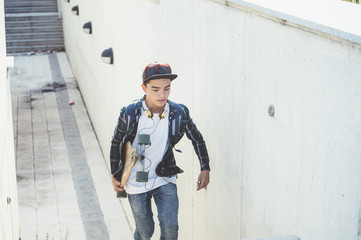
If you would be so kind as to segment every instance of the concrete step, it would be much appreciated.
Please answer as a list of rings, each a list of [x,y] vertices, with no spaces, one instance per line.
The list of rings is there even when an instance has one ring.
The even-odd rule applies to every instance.
[[[35,42],[39,42],[42,41],[46,42],[49,40],[53,41],[57,41],[61,42],[65,39],[64,38],[62,33],[44,33],[40,34],[38,33],[34,34],[30,33],[28,34],[15,34],[6,36],[6,41],[9,42],[13,41],[13,42],[17,41],[20,42],[31,41],[31,43],[35,41]]]
[[[33,0],[35,1],[29,0],[4,0],[4,4],[6,5],[6,4],[18,2],[21,3],[36,2],[57,2],[57,0]]]
[[[58,12],[50,12],[46,13],[19,13],[5,14],[5,21],[8,22],[14,22],[21,21],[25,22],[32,21],[41,21],[45,23],[49,21],[50,20],[54,21],[57,20],[62,21],[59,18]]]
[[[17,9],[27,9],[44,8],[55,9],[57,12],[57,4],[41,4],[35,5],[37,4],[25,5],[12,4],[10,5],[6,5],[4,9],[5,9],[5,13],[7,13],[10,11],[8,10]]]
[[[57,1],[7,1],[9,2],[5,2],[5,8],[12,7],[26,7],[47,6],[57,6]]]
[[[57,6],[53,6],[37,7],[31,7],[25,6],[23,7],[5,7],[5,13],[23,13],[40,12],[57,12],[58,10]]]
[[[6,40],[6,44],[8,47],[19,46],[31,46],[42,45],[57,44],[62,45],[63,43],[63,38],[47,38],[43,37],[45,38],[32,39],[28,39],[16,40],[17,39],[10,40]]]
[[[7,55],[12,55],[24,53],[41,51],[56,50],[64,50],[64,45],[36,45],[38,46],[27,47],[29,46],[20,47],[22,46],[12,47],[7,47]]]
[[[50,44],[43,44],[27,46],[27,45],[8,46],[6,49],[8,56],[11,52],[11,54],[17,53],[21,53],[33,51],[35,52],[39,51],[58,50],[63,50],[65,49],[64,44],[60,44],[52,43]]]
[[[35,25],[28,27],[22,27],[24,26],[16,27],[6,27],[6,35],[18,34],[22,33],[26,34],[27,33],[51,33],[58,32],[62,34],[63,32],[62,26],[60,23],[59,25],[43,26],[39,26]]]
[[[37,33],[31,32],[33,33],[26,33],[12,34],[8,34],[6,35],[6,39],[7,41],[14,40],[22,41],[27,40],[36,40],[36,41],[40,39],[44,40],[44,39],[48,40],[49,39],[57,39],[63,41],[63,33],[61,32],[49,32]]]
[[[22,53],[34,51],[35,52],[39,51],[58,50],[64,50],[64,46],[62,45],[57,45],[53,44],[55,45],[46,45],[28,46],[24,46],[8,47],[7,50],[7,55],[18,53]]]
[[[58,44],[62,44],[62,42],[63,40],[59,38],[39,38],[37,39],[22,39],[21,41],[19,40],[6,40],[7,46],[24,46],[39,45]]]
[[[16,33],[22,30],[25,32],[31,32],[34,30],[39,30],[39,32],[42,32],[44,30],[54,31],[58,31],[58,30],[62,31],[62,24],[54,23],[52,24],[46,25],[30,24],[26,24],[25,26],[20,24],[12,25],[13,24],[6,25],[6,33]]]
[[[23,29],[34,27],[62,27],[62,23],[61,20],[53,20],[41,21],[35,20],[37,21],[8,21],[5,23],[5,27],[10,30],[10,29],[17,28],[25,28]]]

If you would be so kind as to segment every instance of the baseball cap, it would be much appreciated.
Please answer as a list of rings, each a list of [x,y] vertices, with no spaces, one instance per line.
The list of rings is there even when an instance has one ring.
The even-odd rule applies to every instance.
[[[153,62],[146,66],[143,72],[143,83],[145,83],[147,81],[155,79],[168,78],[171,80],[175,79],[179,75],[175,74],[172,74],[171,68],[169,64],[165,63],[163,63]]]

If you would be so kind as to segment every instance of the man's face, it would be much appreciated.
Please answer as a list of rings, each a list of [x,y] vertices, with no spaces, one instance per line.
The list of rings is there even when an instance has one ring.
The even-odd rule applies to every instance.
[[[146,94],[146,103],[150,111],[154,112],[158,112],[163,109],[170,94],[171,84],[171,80],[166,78],[162,79],[158,79],[150,80],[147,84],[146,86],[142,85],[143,90]]]

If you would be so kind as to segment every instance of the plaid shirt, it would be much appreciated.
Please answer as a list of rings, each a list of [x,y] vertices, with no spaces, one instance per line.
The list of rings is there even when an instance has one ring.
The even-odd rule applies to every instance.
[[[192,142],[192,144],[200,162],[200,166],[201,170],[210,170],[209,159],[206,146],[201,133],[191,119],[188,108],[184,105],[175,103],[169,100],[168,99],[170,113],[168,114],[169,122],[169,134],[168,138],[169,142],[169,146],[166,151],[162,160],[158,165],[156,169],[157,176],[167,177],[184,172],[176,164],[173,151],[174,146],[178,143],[185,133]],[[122,145],[128,141],[133,142],[137,132],[138,123],[141,113],[141,105],[144,97],[136,102],[122,108],[119,116],[117,125],[115,129],[111,143],[110,158],[111,172],[116,180],[120,181],[122,168],[124,159],[121,159]]]

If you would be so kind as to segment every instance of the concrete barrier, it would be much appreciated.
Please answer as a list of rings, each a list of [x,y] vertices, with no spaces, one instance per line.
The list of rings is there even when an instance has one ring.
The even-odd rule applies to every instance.
[[[9,69],[13,66],[13,58],[6,57],[4,11],[4,1],[0,0],[0,79],[0,239],[19,240],[18,204],[16,179],[14,143],[12,108],[10,90],[10,82],[8,76]]]

